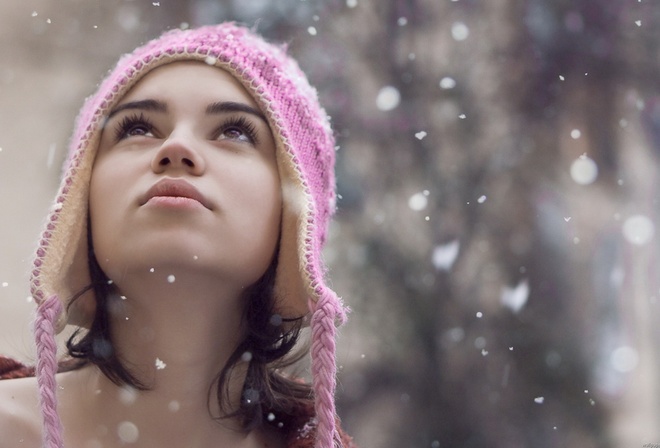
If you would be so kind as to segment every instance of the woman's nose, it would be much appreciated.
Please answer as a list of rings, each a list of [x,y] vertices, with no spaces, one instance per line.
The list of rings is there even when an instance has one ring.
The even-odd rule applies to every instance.
[[[204,159],[195,148],[195,144],[192,138],[188,137],[171,135],[167,140],[165,140],[152,159],[152,170],[159,175],[166,171],[179,171],[186,172],[193,175],[200,175],[204,173],[206,167]]]

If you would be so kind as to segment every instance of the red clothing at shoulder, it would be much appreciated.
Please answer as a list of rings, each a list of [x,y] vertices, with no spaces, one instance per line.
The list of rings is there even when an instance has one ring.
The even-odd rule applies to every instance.
[[[310,406],[299,409],[298,416],[285,434],[287,446],[289,448],[313,448],[316,434],[316,421],[313,407]],[[0,356],[0,380],[29,377],[33,377],[35,374],[35,367],[27,366],[13,359]],[[338,436],[341,443],[337,446],[344,448],[357,448],[353,442],[351,437],[341,430],[339,418],[337,420]]]
[[[13,359],[0,356],[0,379],[9,379],[26,377],[30,377],[35,375],[35,371],[34,367],[25,366],[21,363]]]

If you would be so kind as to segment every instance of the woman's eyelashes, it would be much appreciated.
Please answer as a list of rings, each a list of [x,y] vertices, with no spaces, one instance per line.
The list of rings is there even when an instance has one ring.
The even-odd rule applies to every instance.
[[[233,140],[241,142],[249,143],[256,146],[258,143],[257,130],[255,124],[250,121],[245,117],[241,116],[237,116],[235,117],[230,117],[222,123],[216,132],[216,138],[219,140]]]
[[[244,116],[233,116],[225,119],[217,129],[211,134],[211,139],[216,140],[225,140],[246,143],[256,146],[259,143],[258,136],[257,126]],[[156,126],[143,113],[126,116],[117,123],[115,134],[115,139],[117,142],[132,137],[157,137]]]
[[[128,115],[120,121],[116,129],[116,133],[115,137],[116,141],[120,141],[129,137],[140,136],[153,137],[154,126],[150,120],[144,116],[141,112],[140,114]]]

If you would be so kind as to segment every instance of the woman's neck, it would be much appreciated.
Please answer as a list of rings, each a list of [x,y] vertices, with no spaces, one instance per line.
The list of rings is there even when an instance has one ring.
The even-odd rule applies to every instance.
[[[178,271],[171,269],[158,276],[150,272],[145,275],[124,278],[118,285],[119,292],[110,296],[108,304],[112,344],[120,360],[142,382],[154,391],[164,390],[170,393],[178,389],[187,394],[194,392],[207,394],[209,387],[244,337],[242,293],[240,289],[196,272]],[[197,391],[190,390],[190,383],[201,389]]]
[[[72,403],[69,413],[85,408],[84,420],[93,419],[102,427],[117,428],[125,421],[124,430],[130,433],[136,426],[140,433],[141,446],[154,446],[167,442],[164,446],[179,446],[169,444],[174,440],[181,440],[181,446],[196,446],[193,439],[181,439],[181,434],[207,434],[213,441],[220,437],[236,443],[246,437],[238,423],[232,419],[217,420],[224,413],[217,402],[217,377],[243,337],[241,292],[240,288],[226,286],[215,280],[212,285],[207,277],[181,271],[169,273],[165,276],[144,275],[139,278],[127,276],[116,283],[118,290],[109,300],[110,322],[112,346],[122,363],[148,390],[139,390],[118,386],[112,382],[95,367],[90,367],[71,373],[70,379],[63,378],[60,384],[71,391],[69,396],[78,395],[74,400],[63,399],[63,403]],[[240,402],[247,363],[240,362],[233,370],[226,410],[235,410]],[[119,436],[108,433],[108,442]]]

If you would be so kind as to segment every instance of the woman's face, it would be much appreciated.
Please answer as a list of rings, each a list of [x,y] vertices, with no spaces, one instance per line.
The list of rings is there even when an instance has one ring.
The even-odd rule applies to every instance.
[[[121,287],[121,278],[135,270],[153,271],[153,275],[163,275],[163,280],[176,271],[190,269],[233,282],[240,287],[254,283],[269,266],[278,242],[282,199],[275,155],[275,143],[268,124],[255,102],[240,84],[226,71],[197,62],[177,62],[155,69],[139,81],[111,112],[103,132],[92,175],[89,200],[93,244],[96,257],[103,271]]]

